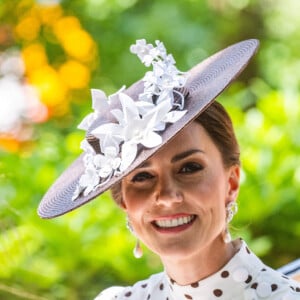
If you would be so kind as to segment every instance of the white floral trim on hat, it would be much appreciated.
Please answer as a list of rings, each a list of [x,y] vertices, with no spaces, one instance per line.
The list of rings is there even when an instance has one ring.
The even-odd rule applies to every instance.
[[[139,96],[139,100],[135,101],[123,92],[125,87],[107,98],[104,92],[100,90],[92,90],[92,105],[94,112],[85,117],[78,127],[79,128],[87,131],[95,120],[100,116],[101,112],[109,109],[113,102],[119,101],[122,109],[113,109],[109,111],[115,118],[117,122],[103,124],[92,130],[91,134],[99,139],[99,145],[102,153],[96,153],[94,149],[86,139],[82,141],[81,146],[85,153],[83,160],[85,169],[84,173],[80,178],[72,198],[72,200],[76,200],[80,195],[86,196],[98,187],[106,182],[112,177],[118,175],[127,169],[136,158],[139,144],[147,148],[152,148],[162,144],[162,136],[156,132],[164,131],[167,123],[174,123],[180,119],[186,112],[184,109],[184,96],[177,89],[184,87],[186,80],[186,73],[180,72],[175,66],[175,61],[172,55],[168,54],[162,42],[156,41],[156,47],[143,40],[137,40],[136,44],[130,47],[131,52],[137,55],[144,65],[148,67],[152,64],[153,70],[146,73],[143,79],[144,83],[144,91]],[[174,100],[174,93],[179,96],[179,100]]]

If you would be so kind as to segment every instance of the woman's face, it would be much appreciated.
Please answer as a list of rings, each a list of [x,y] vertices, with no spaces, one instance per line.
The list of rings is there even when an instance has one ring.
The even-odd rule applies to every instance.
[[[122,204],[127,213],[132,226],[137,236],[154,252],[161,256],[179,256],[191,254],[196,251],[212,246],[225,229],[225,207],[228,202],[234,201],[238,193],[239,181],[239,166],[224,167],[220,152],[202,126],[198,123],[192,122],[165,147],[122,180]]]

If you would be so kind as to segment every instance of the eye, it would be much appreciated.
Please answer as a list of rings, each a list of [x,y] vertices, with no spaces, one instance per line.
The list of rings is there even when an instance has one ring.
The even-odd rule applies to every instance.
[[[131,181],[134,182],[143,182],[149,179],[152,179],[154,176],[147,172],[139,172],[141,173],[136,173],[138,174],[134,175]]]
[[[188,162],[190,163],[186,163],[180,170],[179,173],[193,173],[203,170],[203,166],[198,163],[192,162]]]

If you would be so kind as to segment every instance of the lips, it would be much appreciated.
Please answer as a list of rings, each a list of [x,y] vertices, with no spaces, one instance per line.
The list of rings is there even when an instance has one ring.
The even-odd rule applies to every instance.
[[[194,215],[185,215],[187,216],[183,216],[163,218],[153,221],[152,224],[158,229],[165,230],[169,230],[182,228],[182,229],[187,227],[195,220],[196,216]]]

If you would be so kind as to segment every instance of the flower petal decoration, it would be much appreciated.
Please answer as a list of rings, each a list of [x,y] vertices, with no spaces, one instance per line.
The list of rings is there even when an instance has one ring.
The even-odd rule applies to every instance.
[[[126,142],[122,145],[121,150],[121,157],[120,172],[121,172],[127,169],[134,160],[137,154],[137,144],[135,143],[130,142]]]
[[[94,111],[99,112],[102,110],[106,110],[107,109],[109,105],[108,100],[105,93],[101,90],[97,89],[93,89],[91,90],[92,98],[92,109],[93,107]]]
[[[135,45],[133,45],[130,47],[130,51],[138,56],[143,63],[148,67],[150,66],[153,60],[156,56],[156,52],[152,44],[146,44],[146,40],[144,39],[139,39],[141,40],[137,40]]]
[[[92,89],[91,91],[92,97],[92,107],[95,111],[86,116],[78,126],[78,128],[84,130],[88,130],[88,129],[95,120],[96,119],[98,114],[101,110],[105,110],[109,108],[108,100],[105,93],[101,90],[96,89]]]
[[[123,129],[123,128],[120,124],[112,123],[108,123],[102,125],[98,127],[92,131],[92,134],[100,140],[101,150],[103,146],[105,148],[106,147],[104,143],[101,142],[103,141],[108,142],[108,138],[111,142],[111,143],[115,143],[118,144],[124,140]],[[103,150],[105,153],[104,148]]]
[[[174,123],[176,122],[184,116],[187,112],[186,110],[182,111],[172,111],[166,114],[165,119],[164,117],[164,122],[167,123]]]
[[[149,132],[145,132],[147,133],[143,135],[143,139],[141,140],[141,144],[147,148],[152,148],[157,146],[161,144],[162,142],[162,137],[158,134],[152,131],[148,131]]]
[[[120,101],[122,106],[123,112],[124,123],[126,124],[127,123],[140,118],[138,109],[133,99],[127,95],[122,93],[119,96]]]

